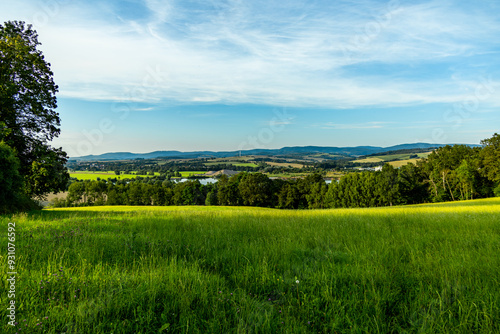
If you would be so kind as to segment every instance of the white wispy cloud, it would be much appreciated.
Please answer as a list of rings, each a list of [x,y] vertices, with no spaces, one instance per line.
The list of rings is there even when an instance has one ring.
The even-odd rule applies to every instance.
[[[222,116],[226,116],[228,114],[220,113],[209,112],[207,113],[197,113],[189,115],[188,117],[193,118],[217,118]]]
[[[246,103],[297,106],[318,106],[332,108],[349,108],[359,106],[388,106],[433,103],[454,103],[463,98],[462,84],[479,74],[467,72],[466,77],[461,77],[461,69],[454,70],[455,79],[451,78],[451,70],[431,78],[421,77],[410,67],[416,64],[436,64],[451,68],[462,59],[481,54],[485,70],[491,69],[495,63],[495,52],[499,50],[497,39],[500,29],[499,16],[484,10],[471,11],[452,1],[428,1],[416,3],[364,1],[343,1],[331,3],[260,1],[244,2],[240,0],[195,2],[145,0],[139,3],[147,14],[131,19],[133,12],[126,17],[113,14],[113,5],[104,9],[94,3],[60,1],[56,10],[37,26],[43,51],[52,64],[56,80],[60,87],[60,96],[94,100],[197,103],[201,102]],[[44,11],[43,2],[33,0],[0,5],[0,20],[21,18],[29,21]],[[361,64],[375,67],[379,64],[408,66],[409,74],[378,71],[369,74],[355,68]],[[485,104],[499,100],[492,96]],[[500,80],[494,76],[493,80],[497,87]]]
[[[320,125],[314,125],[322,129],[335,130],[347,130],[370,129],[378,129],[385,128],[387,124],[391,124],[387,122],[376,122],[354,123],[344,124],[333,122],[328,122]]]

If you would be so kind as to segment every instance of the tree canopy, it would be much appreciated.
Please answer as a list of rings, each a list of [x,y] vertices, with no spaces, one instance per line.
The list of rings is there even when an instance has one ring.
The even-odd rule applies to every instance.
[[[56,109],[57,105],[56,94],[58,88],[54,81],[50,65],[38,48],[39,44],[37,32],[31,26],[19,21],[9,21],[0,26],[0,140],[13,149],[19,161],[19,172],[24,182],[23,192],[30,197],[40,198],[50,192],[55,192],[66,188],[69,176],[64,166],[67,160],[67,154],[60,149],[50,147],[49,142],[60,134],[60,119]]]
[[[9,211],[9,207],[16,205],[18,200],[17,196],[21,193],[22,187],[22,179],[19,173],[19,161],[15,155],[15,151],[3,142],[0,142],[0,212],[4,212]]]
[[[483,150],[481,152],[482,163],[484,168],[482,168],[483,174],[491,180],[495,182],[500,182],[500,135],[496,133],[491,137],[480,142],[483,146]]]

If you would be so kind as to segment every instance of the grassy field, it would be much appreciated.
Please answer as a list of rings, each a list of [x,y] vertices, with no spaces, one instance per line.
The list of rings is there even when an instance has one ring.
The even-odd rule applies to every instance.
[[[106,180],[109,178],[115,178],[119,177],[122,179],[129,178],[133,179],[139,176],[133,173],[129,174],[122,174],[119,176],[113,172],[109,171],[110,172],[71,172],[70,177],[76,178],[80,180],[95,180],[99,179]],[[180,173],[182,177],[187,177],[196,174],[204,174],[208,171],[181,171]],[[153,177],[150,175],[138,175],[141,177]],[[156,176],[160,175],[160,173],[155,173]]]
[[[280,162],[266,162],[266,164],[271,166],[286,167],[299,168],[303,168],[304,166],[305,165],[296,163]]]
[[[373,163],[384,162],[385,160],[379,157],[369,157],[367,158],[359,159],[352,161],[355,163]]]
[[[392,165],[393,167],[398,168],[402,166],[406,165],[410,163],[412,163],[416,165],[417,161],[421,159],[408,159],[406,160],[401,160],[388,162],[388,164]]]
[[[258,167],[258,165],[254,163],[248,162],[242,163],[244,162],[232,161],[217,161],[219,162],[214,162],[204,163],[206,166],[210,166],[224,164],[229,166],[231,165],[241,167]]]
[[[305,173],[263,173],[269,177],[288,178],[303,178],[311,174]]]
[[[418,160],[423,158],[427,158],[431,152],[427,152],[423,153],[417,153],[418,159],[410,159],[410,154],[398,154],[386,155],[374,156],[356,160],[352,162],[359,163],[368,163],[385,162],[397,159],[399,161],[392,161],[392,166],[399,167],[410,162],[414,162]]]
[[[295,211],[282,211],[271,209],[226,207],[98,207],[57,209],[0,218],[3,227],[2,248],[2,281],[0,333],[16,333],[7,323],[8,287],[7,222],[15,222],[16,320],[23,329],[19,333],[496,333],[500,330],[500,198],[456,203],[385,208]]]
[[[258,167],[258,165],[254,163],[234,163],[231,165],[235,166],[240,167]]]
[[[94,180],[94,181],[98,179],[106,180],[109,178],[116,178],[120,177],[122,179],[129,178],[133,179],[137,177],[139,175],[134,174],[126,174],[116,175],[115,172],[107,171],[109,172],[102,172],[104,171],[96,172],[83,172],[78,171],[74,172],[70,172],[70,177],[72,177],[76,178],[80,180]],[[142,177],[151,177],[153,176],[147,175],[140,175]]]
[[[325,177],[338,179],[345,175],[344,173],[340,172],[335,172],[329,171],[328,173],[327,171]]]
[[[181,171],[180,173],[182,177],[187,177],[200,174],[205,174],[208,172],[206,171]]]

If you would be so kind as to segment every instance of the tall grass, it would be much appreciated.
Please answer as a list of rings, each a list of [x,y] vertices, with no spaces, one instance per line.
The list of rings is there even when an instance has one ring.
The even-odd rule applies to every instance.
[[[0,331],[7,333],[141,333],[447,333],[500,333],[500,200],[490,199],[448,204],[390,208],[296,211],[250,208],[200,207],[95,207],[47,211],[0,218],[3,228],[2,249],[6,249],[7,221],[16,221],[16,248],[17,263],[16,300],[18,329],[7,326],[6,307],[2,307]],[[7,289],[7,268],[1,273],[3,289]],[[7,293],[1,293],[1,305],[8,305]],[[4,269],[8,264],[4,251],[1,260]]]

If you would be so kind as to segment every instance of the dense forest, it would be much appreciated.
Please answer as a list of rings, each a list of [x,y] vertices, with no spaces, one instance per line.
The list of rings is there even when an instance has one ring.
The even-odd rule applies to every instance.
[[[381,171],[368,171],[348,173],[339,180],[328,185],[319,173],[311,174],[304,178],[294,179],[270,179],[267,175],[260,173],[242,172],[231,177],[223,175],[217,183],[205,185],[196,180],[178,183],[173,182],[163,176],[130,180],[84,181],[74,182],[69,186],[67,199],[55,201],[55,206],[114,205],[197,205],[254,206],[286,209],[370,207],[462,200],[495,196],[500,196],[500,135],[494,133],[494,137],[481,141],[482,147],[471,147],[464,145],[445,146],[434,151],[425,159],[419,160],[416,165],[411,163],[397,169],[388,164],[384,165]]]

